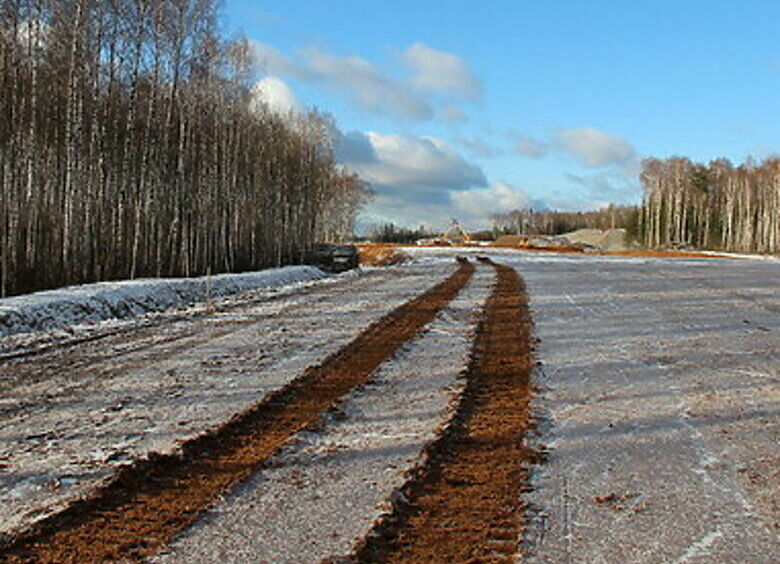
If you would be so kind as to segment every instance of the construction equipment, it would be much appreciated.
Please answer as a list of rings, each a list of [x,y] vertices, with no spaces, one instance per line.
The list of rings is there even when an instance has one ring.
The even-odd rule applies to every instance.
[[[460,224],[457,219],[453,218],[449,227],[442,235],[441,238],[448,240],[456,244],[469,244],[473,242],[472,238],[470,236]]]
[[[474,242],[470,235],[460,224],[457,219],[453,218],[450,225],[440,236],[429,238],[419,239],[416,245],[427,246],[449,246],[467,244],[473,244]]]

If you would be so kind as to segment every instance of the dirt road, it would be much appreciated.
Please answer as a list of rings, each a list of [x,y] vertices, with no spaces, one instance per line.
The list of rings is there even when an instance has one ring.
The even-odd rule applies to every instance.
[[[472,259],[457,265],[453,249],[414,250],[416,262],[312,287],[277,298],[251,297],[208,315],[183,315],[80,344],[0,362],[0,525],[1,561],[89,562],[150,559],[160,562],[426,562],[509,561],[556,562],[777,562],[780,555],[780,391],[780,266],[769,262],[605,258],[492,252],[493,264]]]

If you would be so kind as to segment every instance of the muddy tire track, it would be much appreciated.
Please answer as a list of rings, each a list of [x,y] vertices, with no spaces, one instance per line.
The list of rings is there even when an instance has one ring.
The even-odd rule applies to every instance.
[[[493,265],[499,277],[487,302],[483,319],[478,329],[465,389],[452,420],[426,452],[425,463],[411,474],[410,479],[395,498],[392,512],[378,523],[352,556],[334,561],[405,563],[515,562],[524,525],[522,493],[528,490],[528,473],[530,465],[541,462],[541,456],[524,444],[524,435],[531,426],[530,411],[532,359],[530,314],[523,281],[514,269],[482,259]]]
[[[470,279],[475,269],[466,259],[459,259],[460,265],[456,272],[429,290],[392,311],[367,328],[350,343],[318,365],[307,370],[287,386],[215,430],[183,444],[180,456],[157,455],[125,467],[112,482],[93,496],[42,522],[33,529],[0,547],[0,562],[81,563],[140,560],[155,553],[176,534],[193,523],[205,509],[231,488],[262,467],[263,463],[297,432],[317,424],[322,413],[332,407],[353,387],[365,381],[378,366],[421,330],[448,304]]]

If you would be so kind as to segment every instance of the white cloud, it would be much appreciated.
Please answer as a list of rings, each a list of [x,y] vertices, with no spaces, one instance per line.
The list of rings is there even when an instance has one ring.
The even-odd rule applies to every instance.
[[[362,225],[368,226],[390,222],[412,228],[424,226],[428,229],[442,231],[448,224],[450,219],[456,215],[449,201],[428,203],[422,202],[410,202],[391,194],[386,194],[379,192],[362,212],[358,222]]]
[[[379,192],[376,199],[370,203],[362,218],[362,224],[393,222],[412,227],[424,225],[435,230],[442,230],[448,225],[451,218],[457,218],[467,230],[489,229],[492,225],[491,214],[532,207],[546,207],[531,200],[525,192],[507,183],[497,182],[488,187],[448,193],[448,198],[437,201],[411,201],[397,197],[397,195]]]
[[[337,134],[337,157],[347,166],[372,184],[376,196],[369,204],[362,217],[362,224],[390,221],[413,227],[422,223],[439,228],[445,225],[450,218],[464,212],[453,204],[452,194],[486,186],[487,181],[481,168],[465,159],[459,152],[440,139],[432,137],[421,137],[355,131],[344,134]]]
[[[284,76],[311,83],[319,83],[332,90],[344,92],[350,96],[355,104],[374,112],[393,115],[415,120],[427,120],[433,116],[433,110],[424,97],[404,83],[382,75],[371,63],[357,56],[337,56],[318,48],[303,49],[299,53],[299,60],[288,57],[272,46],[255,41],[251,44],[258,69],[269,74]]]
[[[365,133],[358,131],[347,132],[346,134],[336,129],[333,135],[335,142],[335,152],[337,160],[350,166],[353,170],[357,170],[361,165],[370,164],[378,162],[378,158],[371,140]]]
[[[280,52],[273,46],[257,41],[251,41],[250,43],[255,64],[260,71],[272,75],[287,76],[302,80],[305,80],[313,78],[312,74],[304,67]]]
[[[288,85],[282,80],[275,76],[267,76],[255,84],[252,89],[252,104],[255,109],[260,105],[264,105],[270,110],[278,114],[286,115],[292,112],[299,112],[301,105]]]
[[[348,92],[356,103],[372,111],[397,115],[416,120],[424,120],[432,117],[433,111],[427,102],[404,84],[381,75],[373,65],[361,58],[353,56],[344,57],[336,56],[315,48],[310,48],[303,52],[309,68],[318,78],[332,88]]]
[[[487,227],[491,225],[490,216],[495,213],[502,213],[514,210],[532,207],[532,201],[524,191],[504,182],[495,182],[486,188],[452,193],[452,199],[459,216],[481,227]]]
[[[561,129],[555,135],[560,148],[575,158],[584,166],[590,168],[598,168],[613,165],[625,164],[631,161],[635,154],[633,147],[621,138],[593,128],[580,128],[576,129]]]
[[[504,151],[499,147],[489,142],[479,138],[458,137],[454,141],[463,147],[471,154],[477,157],[488,158],[496,157],[502,155]]]
[[[449,190],[463,190],[476,186],[486,185],[485,175],[479,166],[468,162],[455,150],[442,140],[434,137],[419,137],[368,132],[363,134],[372,147],[375,158],[369,161],[350,161],[349,155],[345,155],[345,163],[374,185],[389,186],[396,188]],[[347,135],[352,144],[365,148],[363,144],[358,144],[356,136],[361,134],[354,132]]]
[[[481,95],[482,87],[463,60],[455,55],[430,48],[418,42],[402,53],[402,61],[412,71],[409,79],[396,79],[381,72],[368,61],[360,57],[335,55],[319,48],[313,47],[299,50],[296,57],[287,56],[271,45],[253,41],[252,48],[257,68],[261,71],[269,74],[321,85],[331,90],[346,93],[356,105],[371,111],[419,121],[431,119],[435,114],[433,101],[440,103],[453,98],[475,101]],[[468,118],[462,110],[450,104],[439,111],[440,118],[451,122],[464,121]]]
[[[482,93],[482,86],[480,82],[471,71],[465,61],[456,55],[428,47],[419,42],[412,45],[403,52],[403,59],[413,72],[412,82],[421,89],[450,94],[465,99],[473,100],[479,98]]]

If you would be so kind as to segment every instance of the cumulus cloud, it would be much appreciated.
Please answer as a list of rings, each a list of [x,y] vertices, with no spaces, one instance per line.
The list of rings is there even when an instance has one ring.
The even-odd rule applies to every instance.
[[[345,133],[336,130],[335,137],[335,155],[338,161],[348,165],[353,169],[357,169],[361,166],[378,162],[378,157],[370,138],[365,133],[358,131],[353,131]]]
[[[355,131],[336,135],[336,154],[340,161],[371,184],[375,192],[375,197],[364,213],[363,223],[392,221],[414,227],[421,223],[437,226],[445,225],[447,220],[461,212],[453,203],[452,194],[487,186],[487,181],[481,168],[463,157],[459,152],[442,140],[434,137],[420,137]]]
[[[366,226],[378,223],[393,222],[412,227],[423,224],[434,229],[440,229],[446,226],[450,218],[456,217],[471,229],[490,228],[492,214],[519,209],[548,209],[546,203],[532,198],[523,190],[504,182],[489,183],[480,167],[462,156],[457,150],[442,140],[434,137],[421,137],[353,131],[346,133],[336,132],[336,154],[340,161],[371,183],[376,195],[361,216],[361,225]],[[485,150],[494,151],[498,149],[486,144]]]
[[[468,217],[473,221],[478,220],[489,223],[491,214],[506,212],[519,209],[525,209],[532,206],[531,200],[524,191],[504,182],[496,182],[485,188],[453,193],[452,198],[454,204],[461,216]]]
[[[590,168],[600,168],[605,166],[626,164],[631,161],[635,154],[633,147],[621,138],[593,128],[579,128],[575,129],[560,129],[556,134],[556,139],[561,149],[575,158],[584,166]]]
[[[283,54],[274,47],[264,43],[256,41],[251,41],[250,44],[255,64],[260,71],[273,75],[287,76],[302,80],[309,80],[314,78],[313,74],[309,72],[306,68]]]
[[[350,96],[354,103],[371,111],[398,116],[414,120],[426,120],[431,118],[435,112],[425,98],[408,85],[383,75],[369,62],[357,56],[337,56],[318,48],[309,48],[299,51],[299,59],[294,59],[283,54],[272,46],[256,41],[251,44],[257,68],[266,73],[290,77],[302,81],[319,83],[330,89],[343,92]]]
[[[461,57],[431,48],[417,42],[402,53],[402,60],[412,75],[404,79],[395,78],[383,73],[368,61],[360,57],[336,55],[315,47],[298,50],[295,57],[287,56],[271,45],[253,41],[252,49],[257,68],[264,73],[319,84],[329,89],[346,93],[355,104],[370,111],[419,121],[431,119],[434,115],[434,105],[451,99],[474,100],[481,96],[482,87]],[[443,120],[453,122],[464,121],[468,118],[461,109],[451,104],[441,108],[439,114]]]
[[[443,230],[449,222],[450,218],[455,217],[455,213],[449,200],[443,199],[432,202],[417,201],[411,202],[395,195],[378,192],[361,213],[358,222],[364,228],[360,230],[364,232],[369,231],[371,226],[390,222],[412,228],[423,226],[428,229]]]
[[[440,231],[448,226],[450,218],[457,218],[467,230],[486,229],[492,226],[491,214],[526,208],[547,209],[543,203],[533,200],[522,190],[507,183],[499,182],[487,186],[466,191],[448,192],[443,195],[447,196],[436,200],[410,202],[391,195],[380,193],[375,201],[371,203],[362,218],[362,224],[367,225],[391,221],[414,227],[421,225]]]
[[[300,104],[289,86],[282,80],[275,76],[267,76],[255,84],[252,89],[252,104],[255,109],[262,105],[274,112],[284,115],[294,112],[300,111]]]
[[[303,52],[309,69],[319,79],[332,88],[348,92],[356,103],[372,111],[397,115],[416,120],[424,120],[432,117],[434,111],[425,100],[402,83],[381,75],[374,66],[364,59],[353,56],[344,57],[336,56],[315,48],[310,48]]]
[[[403,59],[413,73],[412,83],[421,89],[447,93],[465,99],[476,100],[482,95],[482,86],[463,59],[454,54],[434,49],[419,42],[412,45],[402,53]]]
[[[434,137],[420,137],[369,132],[365,133],[353,132],[347,135],[351,147],[366,146],[358,140],[362,134],[373,149],[374,157],[371,161],[350,159],[343,149],[339,152],[346,157],[345,163],[374,185],[418,189],[464,190],[476,186],[486,185],[485,175],[479,166],[468,162],[454,149],[442,140]]]

